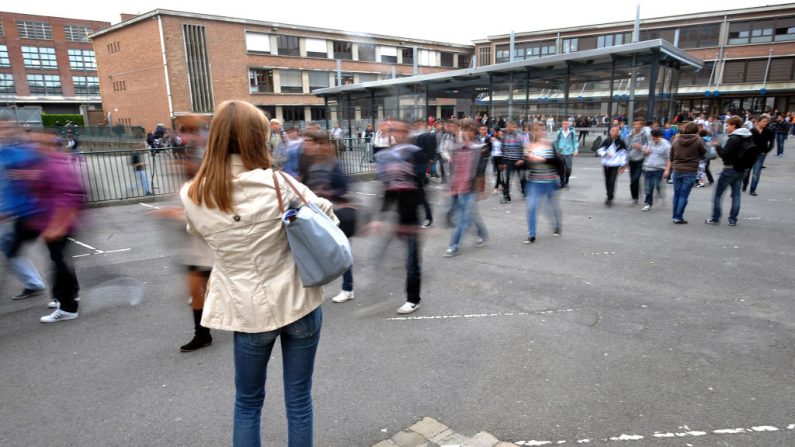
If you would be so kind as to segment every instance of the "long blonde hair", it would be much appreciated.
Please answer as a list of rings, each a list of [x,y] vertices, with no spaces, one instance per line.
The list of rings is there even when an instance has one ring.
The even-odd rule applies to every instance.
[[[270,125],[264,113],[251,104],[243,101],[231,100],[222,103],[217,110],[211,122],[206,150],[201,164],[188,191],[188,195],[193,202],[199,205],[204,203],[207,208],[215,208],[228,213],[233,212],[232,189],[231,155],[236,154],[241,157],[244,167],[248,170],[271,168],[271,157],[265,143],[270,139]]]

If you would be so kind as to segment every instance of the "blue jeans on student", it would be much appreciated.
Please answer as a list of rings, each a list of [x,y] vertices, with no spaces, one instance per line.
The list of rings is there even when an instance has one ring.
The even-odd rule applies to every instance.
[[[785,133],[778,133],[778,132],[775,134],[777,146],[777,155],[783,155],[784,149],[785,140],[787,139],[787,134]]]
[[[654,205],[653,204],[653,195],[655,189],[659,189],[662,178],[664,171],[662,170],[651,170],[647,171],[643,171],[644,181],[644,185],[645,199],[644,203],[650,206]]]
[[[449,246],[454,250],[458,250],[461,239],[464,233],[469,228],[470,224],[474,224],[476,228],[478,236],[484,240],[488,238],[488,234],[485,226],[480,218],[477,208],[477,193],[471,193],[458,195],[455,201],[455,218],[456,226]]]
[[[697,175],[696,173],[680,173],[674,172],[672,176],[674,191],[672,208],[673,206],[673,221],[684,221],[684,216],[683,215],[688,202],[689,195],[696,181]]]
[[[744,171],[737,171],[730,167],[725,167],[720,175],[714,197],[713,203],[712,220],[719,221],[722,213],[722,205],[721,207],[722,195],[727,187],[731,187],[731,196],[732,202],[728,221],[735,224],[740,210],[742,193],[741,190],[744,173]]]
[[[18,249],[13,249],[18,244],[15,240],[16,234],[13,223],[8,223],[3,225],[0,236],[0,249],[7,257],[10,270],[17,279],[24,283],[26,289],[42,289],[45,287],[42,279],[38,271],[28,257],[20,255]]]
[[[766,158],[766,153],[762,153],[757,156],[756,160],[750,171],[746,171],[743,182],[743,191],[747,185],[750,176],[750,191],[755,192],[757,188],[760,178],[763,164]]]
[[[526,196],[527,210],[527,218],[530,237],[535,237],[537,229],[537,211],[539,207],[543,205],[542,201],[547,200],[546,206],[550,217],[554,224],[556,229],[562,228],[562,213],[558,197],[558,193],[559,185],[554,182],[539,182],[527,181],[526,186],[527,192]]]
[[[148,195],[151,194],[150,184],[149,183],[149,179],[145,170],[136,171],[136,176],[138,180],[142,187],[144,194]]]
[[[236,393],[234,413],[233,447],[261,447],[260,434],[261,413],[265,396],[265,385],[268,362],[276,339],[280,338],[282,351],[284,392],[288,430],[288,447],[304,447],[313,445],[312,378],[316,353],[322,324],[322,311],[320,307],[297,321],[276,330],[259,333],[234,332],[234,356]]]

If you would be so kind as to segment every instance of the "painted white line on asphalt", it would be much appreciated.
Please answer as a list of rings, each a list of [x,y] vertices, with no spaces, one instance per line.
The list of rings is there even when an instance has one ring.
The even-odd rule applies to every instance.
[[[97,249],[96,248],[82,242],[74,239],[72,238],[68,238],[68,240],[76,244],[88,249],[97,251]]]
[[[752,434],[763,432],[776,432],[781,430],[774,426],[764,425],[762,426],[754,426],[750,428],[743,428],[721,429],[710,431],[712,432],[691,430],[687,426],[679,427],[688,430],[683,432],[662,432],[656,431],[653,435],[647,436],[659,440],[700,437],[714,435]],[[620,442],[625,443],[631,441],[641,441],[648,437],[636,434],[620,434],[622,435],[599,439],[595,442],[607,443]],[[564,444],[568,441],[564,440],[555,442],[542,440],[530,440],[528,441],[514,441],[514,444],[521,446],[545,446],[555,444]],[[581,444],[591,443],[592,438],[583,438],[574,442]],[[795,430],[795,424],[792,424],[787,427],[788,430]]]
[[[158,210],[162,209],[161,207],[149,205],[144,203],[139,203],[139,205],[150,208],[154,209],[158,209]]]
[[[130,248],[124,248],[126,249],[111,250],[103,252],[106,254],[112,253],[116,253],[129,251],[133,250]]]
[[[83,254],[71,256],[74,258],[84,257],[91,256],[91,253],[87,253],[89,254]]]
[[[546,315],[562,313],[569,313],[581,310],[570,308],[569,309],[526,312],[496,313],[473,314],[451,315],[427,316],[399,317],[387,318],[386,321],[400,321],[423,320],[441,320],[450,319],[473,318],[513,317],[514,316],[525,316]]]

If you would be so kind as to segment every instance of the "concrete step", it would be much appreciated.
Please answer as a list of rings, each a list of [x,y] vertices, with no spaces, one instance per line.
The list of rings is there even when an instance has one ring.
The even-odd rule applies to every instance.
[[[487,432],[480,432],[470,438],[454,431],[445,425],[430,417],[426,417],[411,426],[397,433],[389,439],[377,443],[372,447],[517,447],[515,444],[501,441]]]

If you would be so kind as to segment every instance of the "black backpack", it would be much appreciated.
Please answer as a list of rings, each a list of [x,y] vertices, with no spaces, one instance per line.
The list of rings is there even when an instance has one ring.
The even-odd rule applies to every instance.
[[[755,143],[753,138],[749,137],[750,138],[743,138],[736,158],[734,162],[734,167],[736,170],[743,171],[752,167],[758,157],[762,152],[760,148]]]

